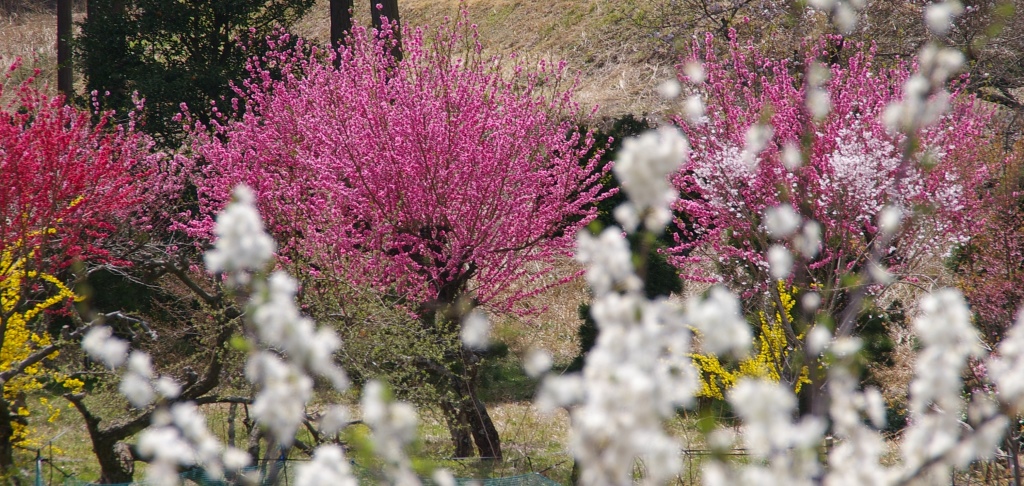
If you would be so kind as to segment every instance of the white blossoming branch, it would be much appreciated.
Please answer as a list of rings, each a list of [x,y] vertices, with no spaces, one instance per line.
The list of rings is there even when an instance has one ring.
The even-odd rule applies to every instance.
[[[214,247],[204,256],[209,272],[226,275],[229,289],[251,285],[251,295],[246,307],[251,353],[246,365],[246,377],[259,388],[250,410],[258,423],[269,431],[275,448],[288,449],[307,416],[306,409],[313,395],[313,376],[323,377],[338,391],[346,390],[350,381],[333,359],[342,342],[331,329],[317,328],[314,322],[301,314],[294,302],[298,283],[284,272],[273,272],[267,279],[260,274],[272,260],[275,244],[265,231],[251,190],[242,185],[234,191],[234,199],[216,219]],[[207,429],[203,415],[194,402],[174,402],[182,388],[170,378],[155,376],[149,356],[139,350],[129,352],[129,344],[113,336],[110,327],[95,327],[83,338],[82,347],[89,355],[113,369],[126,364],[119,389],[134,407],[143,408],[159,401],[150,426],[139,435],[139,452],[152,460],[147,479],[155,484],[179,484],[178,468],[201,466],[211,478],[222,478],[225,471],[240,473],[252,460],[244,451],[222,445]],[[369,382],[363,392],[363,421],[372,429],[376,453],[386,461],[385,476],[391,484],[419,485],[404,448],[416,438],[417,415],[411,405],[386,400],[380,382]],[[312,461],[297,468],[298,485],[336,485],[357,484],[342,447],[325,445],[315,449]],[[321,433],[334,436],[349,422],[346,408],[335,404],[320,419]],[[276,472],[272,470],[267,476],[272,480]],[[452,475],[439,474],[442,479]]]
[[[716,450],[742,445],[757,461],[735,467],[714,459],[703,468],[703,481],[710,485],[745,484],[932,484],[946,480],[953,469],[992,455],[1004,437],[1010,419],[1024,404],[1024,313],[987,364],[997,395],[978,394],[965,401],[961,376],[970,358],[980,359],[980,341],[970,322],[970,311],[957,290],[936,291],[922,299],[914,328],[922,343],[910,392],[910,421],[901,443],[902,461],[893,466],[883,462],[887,444],[880,431],[885,421],[885,404],[878,389],[862,387],[853,369],[862,342],[850,334],[851,316],[840,316],[836,335],[825,325],[812,326],[806,337],[809,363],[830,363],[820,387],[825,407],[812,407],[809,413],[797,419],[797,399],[790,387],[763,379],[743,379],[728,393],[728,400],[744,424],[738,440],[725,428],[712,433],[707,440]],[[705,352],[742,355],[750,341],[749,327],[740,315],[737,298],[720,286],[689,302],[685,314],[664,301],[644,298],[623,231],[609,227],[596,237],[584,232],[579,235],[577,259],[588,266],[586,276],[594,295],[592,315],[601,331],[580,375],[545,377],[536,401],[541,408],[569,407],[572,419],[572,450],[581,467],[581,484],[625,484],[633,482],[633,463],[642,458],[647,467],[646,485],[665,482],[680,470],[679,447],[664,431],[663,422],[674,414],[674,408],[692,404],[696,381],[688,360],[691,327],[699,331]],[[647,230],[658,231],[674,195],[659,190],[678,165],[668,161],[685,158],[687,144],[663,128],[626,141],[615,172],[630,200],[614,214],[628,232],[636,231],[642,219]],[[916,131],[937,119],[946,109],[945,81],[959,68],[960,58],[956,52],[929,45],[921,54],[920,72],[907,81],[903,100],[891,106],[885,115],[891,129],[912,136]],[[768,234],[776,240],[790,239],[802,258],[812,259],[819,250],[821,232],[819,223],[802,218],[789,204],[769,209],[763,218]],[[843,30],[853,29],[862,1],[820,1],[810,4],[833,14]],[[884,247],[900,225],[905,209],[890,206],[880,209],[878,248]],[[792,271],[794,258],[783,245],[771,245],[767,256],[773,277],[784,280]],[[960,7],[956,1],[929,6],[927,16],[931,31],[943,32]],[[817,120],[829,113],[827,92],[811,89],[808,94],[809,109]],[[771,137],[771,127],[759,127],[748,135],[744,153],[756,154]],[[862,285],[887,282],[887,273],[875,256]],[[789,148],[787,168],[794,171],[800,164],[799,148]],[[687,66],[687,76],[694,84],[703,81],[700,67]],[[835,441],[823,463],[819,454],[827,436]],[[674,97],[681,91],[669,83],[660,89],[663,96]],[[805,298],[804,307],[813,311],[820,302]]]

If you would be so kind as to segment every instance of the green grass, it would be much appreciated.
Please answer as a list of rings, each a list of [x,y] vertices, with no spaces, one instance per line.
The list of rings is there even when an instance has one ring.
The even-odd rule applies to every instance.
[[[93,454],[92,447],[85,424],[80,415],[68,402],[59,396],[45,395],[52,404],[60,408],[60,415],[52,422],[48,422],[46,413],[37,406],[29,418],[29,423],[34,432],[31,436],[36,443],[29,446],[39,450],[44,460],[43,469],[44,483],[49,484],[52,478],[53,484],[62,484],[66,476],[86,480],[97,480],[100,474],[100,470]],[[18,469],[28,473],[28,477],[34,478],[36,452],[29,450],[20,450],[16,454]],[[37,402],[42,394],[33,394],[28,400]],[[137,469],[145,465],[140,463],[136,465]]]
[[[508,356],[501,358],[484,360],[479,375],[480,380],[479,397],[486,403],[496,403],[526,401],[532,400],[539,381],[528,377],[525,372],[519,359],[513,356]]]
[[[506,477],[529,473],[539,473],[562,484],[568,483],[572,468],[572,459],[567,450],[569,427],[568,414],[562,409],[550,415],[541,414],[526,395],[532,395],[532,380],[526,378],[512,356],[495,362],[487,371],[489,383],[486,388],[489,398],[488,407],[502,440],[504,461],[456,460],[450,458],[452,450],[448,433],[440,414],[430,409],[421,410],[420,440],[415,448],[414,459],[422,468],[445,467],[461,478],[483,478]],[[44,483],[62,484],[66,474],[81,480],[97,480],[99,472],[84,425],[76,410],[65,409],[53,423],[45,423],[45,417],[33,417],[33,423],[41,440],[53,439],[51,448],[44,448],[42,455],[47,461],[43,467]],[[679,438],[685,448],[700,449],[704,447],[703,436],[698,429],[699,414],[691,413],[681,415],[667,425],[670,433]],[[203,407],[209,429],[223,441],[227,441],[228,405],[209,405]],[[92,397],[89,402],[106,416],[116,415],[119,410],[123,411],[123,401],[109,394]],[[699,455],[683,456],[685,470],[679,479],[682,484],[692,484],[693,478],[699,478],[699,466],[706,458]],[[18,476],[29,482],[34,478],[34,452],[20,451]],[[300,451],[293,448],[283,475],[291,481],[298,465],[309,458]],[[240,408],[236,418],[237,446],[245,448],[245,431],[242,421],[243,413]],[[372,478],[373,464],[361,461],[357,472],[367,480]],[[144,479],[145,463],[136,463],[136,479]],[[303,429],[299,434],[300,440],[309,441],[309,433]],[[645,467],[641,460],[637,465],[637,474],[642,475]],[[335,397],[353,404],[354,396]],[[353,413],[358,417],[358,407],[353,405]]]

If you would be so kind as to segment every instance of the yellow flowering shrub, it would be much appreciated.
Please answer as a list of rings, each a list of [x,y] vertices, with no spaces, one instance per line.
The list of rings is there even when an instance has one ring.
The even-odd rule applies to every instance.
[[[14,251],[8,250],[0,254],[0,323],[6,327],[0,345],[0,372],[8,371],[29,357],[36,351],[52,344],[51,338],[47,333],[32,331],[31,324],[44,311],[65,302],[79,298],[65,284],[52,275],[26,269],[26,256],[16,256]],[[18,418],[28,417],[30,413],[26,399],[27,394],[40,389],[48,382],[55,382],[72,392],[79,391],[84,384],[79,380],[70,378],[47,367],[44,360],[28,367],[2,384],[2,397],[9,404],[11,413]],[[21,420],[12,420],[12,445],[33,447],[32,432]],[[48,295],[40,301],[28,302],[26,289],[40,289],[49,289]],[[56,420],[60,410],[43,398],[40,403],[48,411],[50,421]],[[59,355],[55,349],[46,359],[53,360]]]
[[[777,309],[774,321],[769,321],[764,312],[760,312],[758,318],[759,322],[752,347],[754,351],[753,356],[742,360],[735,365],[725,366],[716,355],[708,354],[691,354],[691,358],[701,378],[701,389],[697,395],[702,397],[724,399],[724,392],[736,384],[741,377],[753,377],[767,379],[778,382],[781,378],[780,365],[786,361],[789,355],[789,348],[784,330],[781,325],[782,317]],[[793,319],[791,311],[795,303],[796,288],[786,289],[784,282],[778,281],[778,289],[782,306],[781,312],[785,312],[791,323]],[[795,381],[794,391],[798,393],[804,384],[810,383],[808,368],[803,367],[799,376]]]

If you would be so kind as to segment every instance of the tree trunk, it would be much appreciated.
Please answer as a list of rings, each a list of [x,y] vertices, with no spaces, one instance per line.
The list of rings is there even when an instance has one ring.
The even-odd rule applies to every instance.
[[[382,21],[382,17],[386,18],[388,22],[392,24],[392,34],[394,43],[391,50],[392,55],[396,61],[402,60],[401,32],[401,28],[398,4],[398,0],[371,0],[371,15],[374,28],[379,31],[383,26]]]
[[[6,399],[0,398],[0,471],[9,471],[13,464],[13,446],[12,442],[13,428],[12,423],[17,417],[12,414],[10,408],[10,404]]]
[[[470,431],[474,439],[480,458],[500,461],[502,457],[501,445],[499,435],[483,403],[471,392],[463,403],[469,410],[465,411],[470,425]]]
[[[457,457],[472,457],[473,453],[472,446],[466,444],[471,436],[480,458],[501,460],[502,455],[499,435],[488,412],[484,403],[476,397],[477,367],[478,360],[469,349],[462,348],[464,376],[452,372],[449,382],[449,396],[454,398],[445,406],[453,410],[445,414],[458,419],[455,421],[449,420],[449,427],[453,441],[456,445]]]
[[[455,458],[472,457],[474,453],[470,438],[483,459],[502,459],[499,435],[483,402],[478,399],[475,392],[478,380],[480,357],[472,350],[459,343],[455,349],[446,350],[443,362],[427,362],[429,370],[434,376],[434,384],[441,398],[443,409],[455,449]],[[438,288],[436,299],[421,306],[419,312],[421,325],[428,331],[437,332],[440,337],[458,335],[464,318],[476,304],[465,297],[465,289],[472,276],[476,274],[475,264],[470,263],[465,270],[456,275],[449,275]],[[391,3],[397,15],[397,1]]]
[[[72,25],[72,0],[57,0],[57,45],[58,89],[65,98],[65,102],[70,102],[73,96],[73,75],[71,53]]]
[[[467,418],[460,408],[448,401],[444,401],[441,405],[452,441],[454,449],[453,458],[466,458],[474,456],[472,437],[470,433],[470,426]]]
[[[105,484],[121,484],[133,482],[134,470],[133,464],[125,460],[120,453],[119,441],[111,437],[106,437],[93,442],[94,451],[101,468],[101,476],[98,483]]]
[[[134,468],[132,463],[123,461],[119,451],[118,442],[144,429],[149,423],[151,412],[142,413],[131,419],[111,428],[105,429],[100,427],[101,418],[90,412],[83,402],[84,394],[77,395],[65,394],[64,396],[78,410],[84,421],[92,444],[93,450],[101,469],[101,476],[99,482],[103,484],[128,483],[133,482]]]
[[[330,22],[330,40],[332,47],[337,48],[343,43],[345,35],[351,31],[352,25],[352,18],[353,0],[330,0],[329,12]]]
[[[485,404],[472,394],[466,395],[465,390],[452,401],[446,401],[441,404],[454,448],[453,458],[465,458],[477,456],[482,459],[495,460],[502,460],[502,453],[499,435],[486,409]]]

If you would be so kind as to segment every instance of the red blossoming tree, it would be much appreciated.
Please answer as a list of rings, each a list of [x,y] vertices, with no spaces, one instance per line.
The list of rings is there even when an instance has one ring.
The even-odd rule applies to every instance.
[[[577,114],[562,65],[541,64],[532,70],[515,60],[484,59],[472,29],[463,21],[433,29],[407,30],[402,37],[404,56],[400,61],[390,56],[391,34],[355,28],[351,42],[332,54],[302,46],[252,61],[252,79],[238,90],[238,119],[215,124],[210,136],[197,129],[193,149],[204,172],[198,184],[202,213],[189,226],[194,234],[209,234],[213,215],[225,205],[232,187],[245,182],[257,192],[259,209],[290,261],[316,261],[316,271],[329,271],[350,283],[369,286],[399,297],[431,332],[446,333],[459,324],[461,301],[507,310],[543,286],[539,281],[556,257],[569,255],[576,231],[595,217],[595,203],[603,197],[596,157],[582,161],[593,140],[575,130],[566,116]],[[428,360],[419,363],[456,398],[441,404],[448,413],[457,455],[472,455],[471,435],[482,457],[501,457],[497,434],[484,406],[475,396],[473,375],[478,359],[471,350],[449,349],[442,363]]]
[[[113,258],[103,243],[141,200],[135,181],[144,173],[141,161],[146,160],[148,146],[129,124],[113,129],[104,115],[94,124],[91,114],[65,105],[63,97],[50,97],[35,87],[32,76],[16,86],[10,102],[0,110],[0,345],[0,389],[0,471],[12,465],[12,446],[31,440],[22,419],[30,413],[23,395],[52,379],[74,392],[82,384],[43,365],[44,360],[53,359],[68,336],[50,336],[45,313],[61,309],[73,299],[71,264],[84,261],[109,262]],[[13,65],[0,85],[0,97],[17,64]],[[72,336],[82,330],[71,330]]]
[[[985,217],[971,241],[963,246],[953,260],[955,269],[960,277],[960,284],[975,316],[977,325],[987,342],[994,345],[1002,341],[1007,328],[1007,323],[1012,322],[1024,301],[1024,287],[1020,286],[1024,278],[1024,141],[1019,141],[1008,147],[999,147],[1009,152],[1009,156],[1002,157],[1002,150],[996,152],[995,158],[1001,162],[992,172],[990,187],[987,187],[989,203],[985,207]]]

